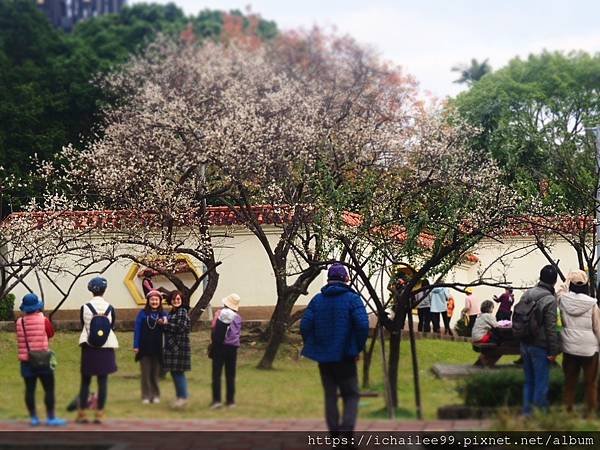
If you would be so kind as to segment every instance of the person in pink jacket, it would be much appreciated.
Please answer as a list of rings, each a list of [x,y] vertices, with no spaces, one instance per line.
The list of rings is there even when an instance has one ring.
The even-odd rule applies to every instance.
[[[51,323],[42,312],[44,304],[34,292],[24,295],[20,309],[25,314],[16,321],[16,332],[21,374],[25,382],[25,401],[30,417],[30,422],[33,427],[41,424],[36,411],[35,394],[37,380],[40,379],[45,393],[44,399],[47,415],[46,426],[60,426],[65,425],[66,421],[55,416],[55,385],[54,372],[52,367],[37,369],[31,366],[29,362],[29,351],[49,351],[49,339],[55,334]]]

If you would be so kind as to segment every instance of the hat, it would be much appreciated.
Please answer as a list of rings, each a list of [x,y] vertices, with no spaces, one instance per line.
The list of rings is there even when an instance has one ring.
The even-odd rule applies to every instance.
[[[469,287],[465,288],[465,293],[470,294],[474,293],[473,292],[473,288],[472,287]]]
[[[91,279],[88,284],[88,290],[94,294],[101,294],[106,290],[107,286],[107,281],[105,278],[101,277],[94,277],[96,278]]]
[[[23,297],[21,307],[20,305],[20,310],[26,313],[30,313],[42,310],[44,306],[44,302],[38,298],[38,296],[34,293],[28,293]]]
[[[150,299],[151,297],[156,296],[162,299],[162,295],[161,292],[155,289],[151,289],[146,295],[146,299]]]
[[[572,283],[576,285],[586,285],[588,282],[588,276],[586,272],[581,270],[576,270],[570,272],[567,277],[567,278],[571,284]]]
[[[240,298],[238,294],[233,293],[222,299],[222,302],[224,305],[232,310],[237,312],[239,309]]]
[[[334,263],[329,267],[328,272],[328,281],[340,281],[347,282],[349,277],[345,266],[339,263]]]

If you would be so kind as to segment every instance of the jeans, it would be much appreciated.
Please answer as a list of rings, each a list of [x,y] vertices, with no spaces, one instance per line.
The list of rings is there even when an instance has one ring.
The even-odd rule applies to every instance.
[[[319,366],[322,384],[324,389],[326,421],[330,432],[334,435],[340,433],[352,433],[355,427],[358,409],[359,395],[358,381],[356,363],[354,360],[345,360],[345,361],[333,363],[320,363]],[[338,388],[343,401],[344,408],[341,423],[337,400]]]
[[[187,380],[185,374],[185,372],[181,371],[170,371],[174,382],[176,393],[176,397],[182,399],[188,399]]]
[[[549,383],[550,363],[547,350],[541,347],[521,343],[520,347],[525,377],[525,381],[523,389],[523,415],[531,415],[533,407],[546,411],[548,407],[548,397]]]

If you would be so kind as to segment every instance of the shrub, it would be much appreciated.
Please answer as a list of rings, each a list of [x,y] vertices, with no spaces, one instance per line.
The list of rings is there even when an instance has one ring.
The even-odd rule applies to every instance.
[[[15,298],[14,294],[9,293],[0,299],[0,321],[10,321],[14,320],[14,306]]]
[[[524,374],[522,370],[498,370],[492,372],[473,375],[465,380],[459,387],[459,392],[464,401],[466,406],[492,407],[513,406],[522,405]],[[564,378],[562,371],[553,369],[550,373],[549,400],[550,404],[559,404],[562,402]],[[580,383],[577,390],[576,401],[578,402],[583,399],[583,388]]]

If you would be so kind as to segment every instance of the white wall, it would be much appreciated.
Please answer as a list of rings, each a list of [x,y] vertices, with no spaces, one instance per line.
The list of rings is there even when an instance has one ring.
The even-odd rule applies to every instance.
[[[212,306],[220,307],[222,298],[233,292],[239,293],[242,306],[265,306],[274,305],[276,301],[276,293],[275,278],[265,251],[258,240],[253,234],[242,228],[236,228],[231,238],[219,238],[215,254],[216,260],[223,262],[217,269],[220,276],[217,290],[211,303]],[[139,307],[127,288],[124,281],[133,263],[129,261],[120,261],[111,266],[103,275],[108,281],[108,289],[105,297],[117,308],[135,308]],[[77,309],[91,297],[87,289],[87,283],[94,276],[87,276],[77,282],[61,310]],[[62,297],[56,288],[47,280],[43,280],[43,290],[47,310],[53,309]],[[301,296],[298,305],[306,304],[325,282],[326,277],[324,273],[311,286],[309,295]],[[30,289],[39,294],[40,290],[35,275],[31,274],[25,280]],[[19,307],[21,297],[29,291],[25,286],[19,285],[13,291],[17,298],[15,309]],[[269,239],[274,246],[279,234],[277,227],[266,227]],[[174,287],[161,276],[153,280],[156,288],[162,284],[170,290]],[[69,277],[58,277],[54,280],[62,287],[66,287],[71,281]],[[192,283],[192,274],[183,274],[181,278],[189,285]],[[141,279],[136,277],[134,281],[141,293]],[[200,289],[191,300],[195,302],[201,294]],[[214,234],[223,234],[219,228],[215,227]],[[196,267],[197,271],[202,272],[202,267]],[[232,231],[229,227],[228,232]]]
[[[234,229],[233,237],[222,240],[215,250],[216,259],[223,262],[218,269],[220,275],[218,287],[212,302],[212,306],[220,306],[220,299],[233,292],[240,294],[243,306],[271,306],[275,304],[276,296],[275,279],[266,254],[256,237],[245,229]],[[537,282],[540,268],[548,263],[540,252],[523,249],[534,242],[531,238],[506,238],[505,243],[485,239],[473,252],[479,258],[479,262],[474,264],[464,263],[451,272],[445,280],[449,282],[473,282],[493,262],[493,267],[485,273],[491,278],[511,281],[514,287],[529,287]],[[104,275],[109,280],[109,286],[106,296],[117,308],[135,308],[139,307],[129,292],[124,281],[132,262],[122,261],[112,265]],[[565,273],[578,267],[575,253],[566,242],[557,241],[552,249],[553,258],[560,260],[560,267]],[[78,281],[62,309],[77,309],[91,297],[87,289],[87,283],[91,276]],[[52,309],[60,299],[58,291],[47,281],[43,284],[47,310]],[[310,285],[309,294],[299,298],[298,305],[304,305],[317,293],[326,281],[326,271]],[[475,295],[482,299],[491,299],[493,294],[500,295],[504,289],[485,286],[474,287]],[[457,320],[464,305],[464,294],[454,291],[455,307],[453,323]],[[21,297],[29,291],[22,285],[12,291],[16,296],[15,308],[19,307]],[[26,278],[26,282],[34,292],[40,293],[35,276],[31,275]],[[267,230],[270,241],[274,244],[278,236],[279,229],[273,227]],[[65,286],[70,282],[67,278],[56,278],[58,283]],[[384,278],[384,299],[387,299],[387,278]],[[519,299],[523,291],[515,289],[515,298]],[[141,280],[136,277],[135,282],[141,292]],[[191,274],[186,274],[183,279],[191,280]],[[200,296],[199,291],[192,300],[193,303]],[[172,289],[172,285],[164,284],[167,288]]]

